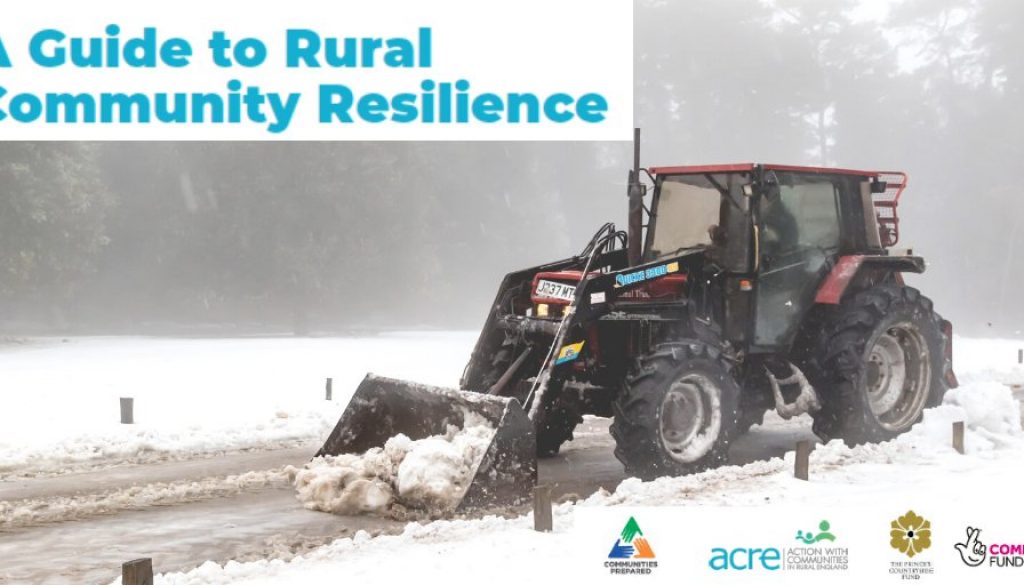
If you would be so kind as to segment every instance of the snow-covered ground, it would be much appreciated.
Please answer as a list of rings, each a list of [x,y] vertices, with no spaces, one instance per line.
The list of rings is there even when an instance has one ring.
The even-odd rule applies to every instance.
[[[367,371],[439,385],[455,385],[475,340],[475,332],[389,334],[371,338],[277,339],[229,339],[73,338],[68,341],[38,340],[26,345],[0,347],[0,481],[21,478],[27,487],[45,480],[33,478],[69,471],[102,470],[120,463],[200,458],[222,452],[316,445],[332,429],[349,395]],[[1024,453],[1020,427],[1020,405],[1011,399],[1007,386],[1024,384],[1024,368],[1017,364],[1017,351],[1024,341],[956,339],[955,367],[964,388],[953,392],[910,433],[891,443],[849,449],[838,443],[821,446],[812,454],[813,482],[793,480],[791,456],[718,469],[700,475],[646,482],[628,479],[612,491],[601,491],[578,503],[558,506],[554,534],[535,534],[530,517],[412,523],[402,535],[371,538],[364,534],[342,539],[298,557],[203,566],[158,577],[158,583],[273,583],[318,582],[365,577],[384,581],[415,576],[494,574],[493,567],[502,566],[502,582],[537,577],[536,567],[545,566],[545,576],[555,578],[564,565],[566,578],[572,578],[572,567],[558,561],[574,538],[573,524],[578,510],[605,506],[688,505],[752,505],[780,502],[852,506],[917,491],[961,502],[980,486],[986,486],[985,496],[1018,502],[1019,462]],[[38,505],[0,506],[0,524],[9,527],[154,505],[171,505],[286,481],[282,468],[262,468],[194,482],[167,480],[68,497],[41,497]],[[569,453],[608,445],[608,437],[593,424],[566,448]],[[962,419],[968,421],[967,456],[955,454],[949,444],[950,421]],[[118,424],[119,396],[134,396],[136,425]],[[787,434],[807,420],[781,422],[770,416],[763,431]],[[325,377],[334,377],[334,402],[323,400]]]
[[[530,516],[508,519],[493,517],[472,521],[440,521],[424,525],[410,523],[403,534],[373,538],[363,534],[339,540],[286,562],[274,559],[220,565],[209,562],[191,571],[161,575],[156,583],[180,585],[243,583],[252,584],[321,583],[343,578],[347,581],[476,583],[483,574],[490,583],[520,583],[542,571],[546,582],[578,578],[582,559],[571,554],[583,535],[574,529],[574,516],[590,508],[613,506],[683,506],[706,505],[751,506],[772,504],[808,506],[818,510],[866,507],[916,494],[916,501],[941,501],[950,508],[976,502],[979,488],[985,487],[985,498],[1007,502],[1019,501],[1019,461],[1024,452],[1019,406],[1007,387],[994,382],[978,382],[950,392],[944,404],[928,412],[925,420],[907,434],[885,444],[848,448],[836,440],[812,452],[813,481],[805,482],[792,478],[793,456],[709,471],[698,475],[644,482],[634,479],[624,480],[614,492],[599,492],[581,502],[558,505],[554,533],[534,533]],[[949,442],[951,421],[967,421],[967,455],[956,454]],[[596,551],[592,558],[598,563],[602,551]]]
[[[41,339],[25,345],[0,346],[0,478],[48,474],[127,462],[150,462],[164,459],[185,458],[246,449],[278,448],[320,440],[333,428],[350,395],[367,372],[441,385],[456,385],[477,336],[468,332],[398,333],[359,338],[183,339],[149,338],[97,338]],[[119,424],[119,397],[134,397],[135,425]],[[333,402],[324,400],[325,378],[333,377]]]

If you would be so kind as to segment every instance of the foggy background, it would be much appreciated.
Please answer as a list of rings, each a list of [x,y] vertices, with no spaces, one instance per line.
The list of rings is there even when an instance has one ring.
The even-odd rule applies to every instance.
[[[625,173],[632,160],[629,143],[24,143],[0,142],[0,334],[57,333],[313,333],[420,327],[478,328],[504,272],[576,253],[604,220],[625,227]],[[1024,153],[1024,58],[1024,4],[1016,0],[775,0],[637,1],[635,13],[635,115],[644,132],[643,165],[753,161],[908,171],[911,183],[901,202],[902,247],[910,246],[929,261],[927,274],[907,280],[923,289],[962,334],[1018,337],[1024,326],[1023,276],[1016,250],[1021,246],[1024,206],[1017,172]]]

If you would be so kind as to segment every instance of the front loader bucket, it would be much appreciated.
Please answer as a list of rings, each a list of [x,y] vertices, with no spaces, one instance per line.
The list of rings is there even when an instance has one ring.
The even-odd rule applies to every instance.
[[[449,424],[462,429],[466,413],[475,413],[488,421],[495,430],[493,438],[478,466],[473,478],[456,510],[522,503],[528,500],[536,483],[537,471],[535,436],[533,425],[517,401],[512,399],[425,385],[368,374],[356,390],[336,426],[317,455],[361,454],[374,447],[382,447],[389,438],[400,433],[416,440],[446,433]]]

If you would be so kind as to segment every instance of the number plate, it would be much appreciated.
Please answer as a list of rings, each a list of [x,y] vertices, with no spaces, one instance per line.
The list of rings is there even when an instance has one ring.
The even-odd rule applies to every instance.
[[[550,298],[562,300],[570,302],[574,299],[576,289],[575,286],[559,282],[546,280],[539,280],[535,294],[538,297]]]

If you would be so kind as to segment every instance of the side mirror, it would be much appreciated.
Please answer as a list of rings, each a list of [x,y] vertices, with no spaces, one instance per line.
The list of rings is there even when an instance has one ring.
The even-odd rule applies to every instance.
[[[871,190],[871,193],[878,194],[885,193],[888,188],[887,182],[875,180],[871,182],[870,186]]]

